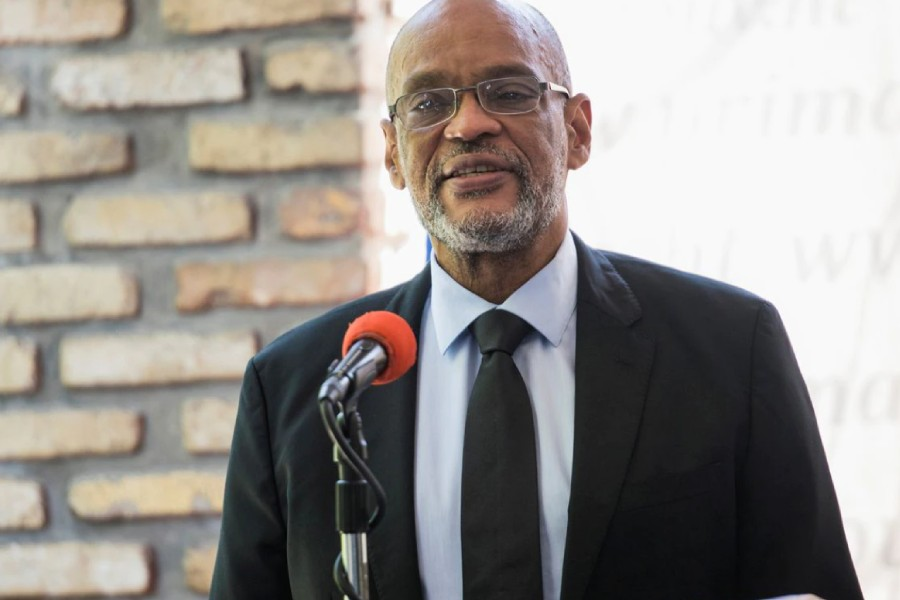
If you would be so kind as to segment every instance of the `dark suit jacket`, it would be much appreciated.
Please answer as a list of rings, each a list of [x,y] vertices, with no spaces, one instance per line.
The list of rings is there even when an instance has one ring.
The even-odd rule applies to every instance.
[[[809,397],[779,316],[771,304],[736,288],[628,257],[591,250],[576,238],[579,266],[577,305],[575,443],[562,590],[562,599],[749,599],[810,592],[828,600],[850,600],[862,597],[846,543],[839,510]],[[331,446],[317,410],[317,391],[351,321],[365,311],[386,309],[401,314],[417,333],[431,280],[428,268],[406,284],[346,304],[281,336],[250,361],[245,375],[228,472],[221,534],[211,599],[338,598],[330,573],[340,547],[333,514],[336,473]],[[369,465],[385,487],[389,501],[382,522],[368,535],[373,596],[385,600],[422,598],[416,548],[413,490],[417,372],[415,367],[395,383],[368,389],[360,402],[370,454]]]

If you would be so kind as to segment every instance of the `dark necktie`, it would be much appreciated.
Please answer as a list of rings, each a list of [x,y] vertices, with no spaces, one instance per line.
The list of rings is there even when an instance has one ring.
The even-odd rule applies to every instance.
[[[467,411],[463,457],[461,521],[464,599],[469,600],[539,600],[542,596],[537,469],[533,415],[527,388],[512,358],[514,350],[532,328],[527,322],[507,311],[497,309],[481,314],[470,327],[482,354],[482,361],[475,380]]]

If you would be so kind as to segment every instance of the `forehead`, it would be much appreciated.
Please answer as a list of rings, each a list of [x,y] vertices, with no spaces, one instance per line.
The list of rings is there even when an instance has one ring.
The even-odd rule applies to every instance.
[[[551,62],[542,47],[537,29],[521,14],[496,3],[449,3],[430,13],[417,15],[418,19],[405,27],[395,46],[391,64],[390,85],[395,95],[426,87],[470,85],[487,78],[520,74],[534,75],[541,79],[548,79]]]

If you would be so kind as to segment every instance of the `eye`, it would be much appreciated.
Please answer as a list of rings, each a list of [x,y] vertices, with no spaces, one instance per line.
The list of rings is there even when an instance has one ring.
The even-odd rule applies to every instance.
[[[445,110],[452,103],[452,93],[449,101],[447,94],[436,90],[433,90],[412,94],[408,98],[407,107],[407,111],[411,113],[424,114],[432,112],[439,112]]]
[[[499,80],[491,83],[485,90],[486,100],[491,104],[500,107],[514,108],[522,106],[530,106],[539,97],[540,91],[531,80],[510,79],[508,80]]]

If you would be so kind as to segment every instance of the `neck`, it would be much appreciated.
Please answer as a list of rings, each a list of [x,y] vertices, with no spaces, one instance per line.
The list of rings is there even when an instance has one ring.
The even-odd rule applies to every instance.
[[[539,236],[540,240],[535,240],[524,248],[506,253],[459,253],[451,250],[439,242],[432,240],[436,259],[443,269],[456,281],[465,288],[491,303],[500,304],[504,301],[553,259],[567,233],[564,226],[561,231],[544,231]]]

